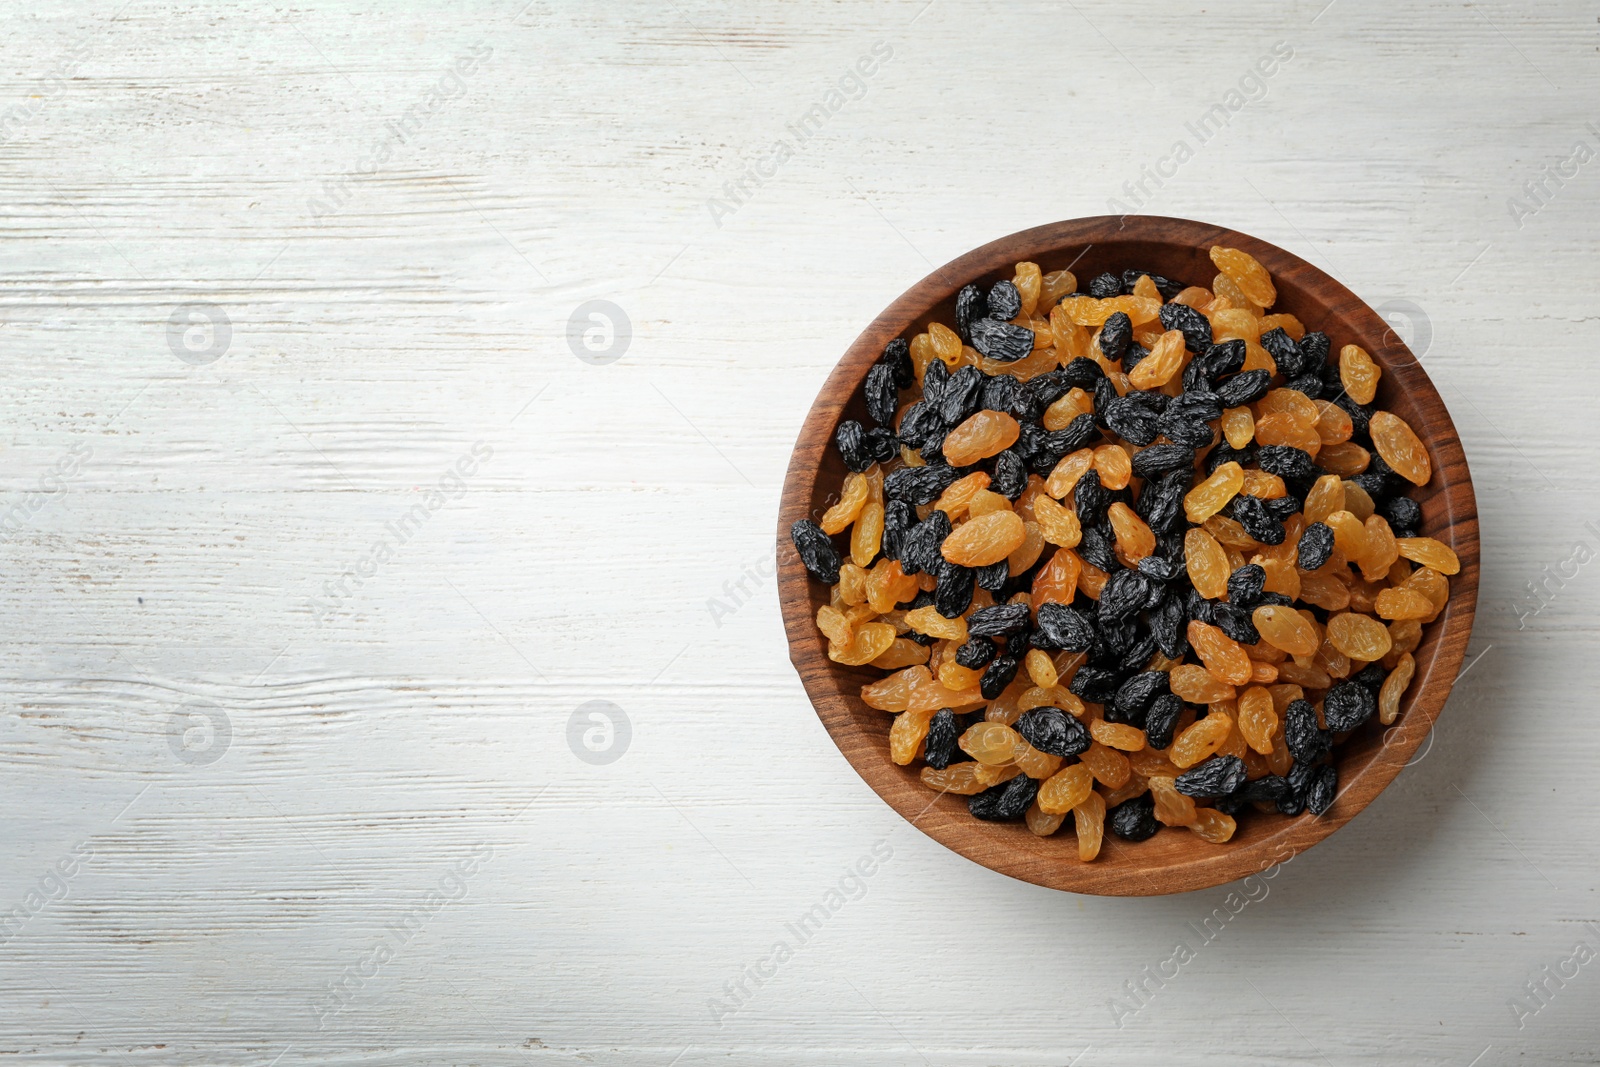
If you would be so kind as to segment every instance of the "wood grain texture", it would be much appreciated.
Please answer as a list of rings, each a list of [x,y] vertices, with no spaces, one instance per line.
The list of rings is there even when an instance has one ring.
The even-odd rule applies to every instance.
[[[937,269],[887,307],[852,344],[824,386],[801,429],[784,487],[777,534],[778,582],[792,661],[830,734],[863,779],[906,819],[940,843],[986,867],[1051,888],[1118,896],[1139,896],[1192,891],[1243,878],[1289,860],[1355,818],[1404,767],[1434,727],[1462,664],[1472,629],[1478,584],[1478,518],[1470,474],[1450,414],[1416,358],[1386,323],[1345,287],[1298,256],[1246,234],[1192,220],[1133,215],[1091,217],[1042,226],[997,239]],[[956,291],[971,283],[986,287],[1011,276],[1016,262],[1035,262],[1044,273],[1069,268],[1084,279],[1137,266],[1186,285],[1200,284],[1216,273],[1208,252],[1215,245],[1244,250],[1268,269],[1279,293],[1272,311],[1293,314],[1310,330],[1324,330],[1336,345],[1362,345],[1383,368],[1378,405],[1402,417],[1421,436],[1433,461],[1432,478],[1415,495],[1424,508],[1423,533],[1448,543],[1462,561],[1445,610],[1426,630],[1396,729],[1386,730],[1374,718],[1335,750],[1340,792],[1323,816],[1242,819],[1234,838],[1220,847],[1174,830],[1133,846],[1112,839],[1094,863],[1078,862],[1076,838],[1068,832],[1040,839],[1019,823],[985,824],[970,817],[965,796],[932,794],[918,779],[919,766],[896,766],[887,755],[889,717],[860,700],[860,686],[886,672],[833,663],[814,619],[829,597],[826,586],[810,579],[792,546],[790,527],[802,518],[815,521],[837,496],[845,471],[831,440],[845,417],[869,424],[860,385],[890,339],[922,333],[931,322],[954,323]]]
[[[1600,28],[1590,4],[1249,0],[1219,3],[713,2],[174,3],[170,0],[43,0],[0,10],[0,515],[24,505],[27,522],[0,542],[0,915],[18,908],[84,842],[94,857],[0,946],[0,1061],[21,1065],[596,1064],[644,1067],[893,1065],[1482,1067],[1592,1063],[1600,977],[1589,964],[1520,1020],[1510,1003],[1600,922],[1593,694],[1600,689],[1600,567],[1567,562],[1600,522],[1593,397],[1598,163],[1583,164],[1518,223],[1506,203],[1593,135]],[[1470,657],[1435,731],[1356,823],[1293,860],[1236,914],[1224,888],[1136,900],[1061,893],[994,873],[913,830],[840,757],[790,666],[771,561],[783,474],[810,404],[865,323],[935,266],[1008,232],[1106,212],[1114,196],[1142,213],[1215,220],[1309,259],[1395,323],[1445,399],[1469,459],[1481,513],[1479,605]],[[481,440],[494,455],[319,626],[312,605]],[[880,40],[894,52],[773,175],[742,178]],[[612,300],[632,321],[631,345],[613,364],[582,363],[567,344],[568,319],[589,299]],[[233,326],[227,354],[203,367],[176,358],[165,331],[176,307],[196,300],[224,308]],[[613,764],[585,764],[568,746],[571,716],[600,699],[629,716],[632,742]],[[477,43],[494,50],[372,175],[346,177]],[[380,967],[370,955],[481,841],[495,854]],[[181,762],[168,732],[190,704],[225,712],[232,737],[215,763]],[[771,977],[752,969],[864,859],[879,865]],[[1295,53],[1203,144],[1189,129],[1282,40]],[[1173,979],[1160,973],[1181,938],[1198,953]],[[349,1005],[323,1019],[312,1008],[344,981]],[[714,221],[709,204],[742,179],[741,203]],[[311,210],[341,180],[348,192],[331,215]],[[1163,161],[1181,138],[1193,153],[1174,173]]]

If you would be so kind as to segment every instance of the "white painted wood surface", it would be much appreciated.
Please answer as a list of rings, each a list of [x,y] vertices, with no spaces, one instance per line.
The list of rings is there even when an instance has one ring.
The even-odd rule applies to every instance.
[[[47,0],[6,11],[0,83],[0,416],[3,420],[0,715],[0,1061],[22,1064],[1040,1064],[1559,1064],[1599,1062],[1600,963],[1573,960],[1600,945],[1595,646],[1600,582],[1583,560],[1600,549],[1595,427],[1596,225],[1600,220],[1600,29],[1592,4],[1236,0],[1230,4],[716,3],[193,4]],[[1235,916],[1222,889],[1155,901],[1078,898],[1013,882],[957,858],[899,822],[831,748],[788,664],[768,564],[778,488],[795,429],[836,355],[875,312],[934,265],[991,238],[1044,221],[1104,212],[1109,201],[1243,228],[1312,258],[1409,329],[1462,430],[1480,498],[1485,565],[1473,661],[1428,752],[1358,822],[1262,882]],[[565,339],[570,314],[590,299],[624,308],[632,340],[614,363],[580,361]],[[611,701],[632,725],[606,765],[578,759],[568,722],[588,701]],[[1111,1004],[1182,939],[1197,955],[1131,1014]],[[168,341],[168,318],[192,302],[222,308],[232,333],[214,362],[204,328]],[[789,925],[818,903],[837,910],[758,984]],[[1203,142],[1189,127],[1220,102],[1229,121]],[[1281,41],[1293,53],[1256,86],[1250,72]],[[804,143],[788,130],[819,102]]]

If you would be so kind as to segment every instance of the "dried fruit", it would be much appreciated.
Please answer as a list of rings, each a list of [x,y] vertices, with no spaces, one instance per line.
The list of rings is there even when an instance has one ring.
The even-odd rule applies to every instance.
[[[1374,399],[1381,371],[1364,349],[1354,344],[1348,344],[1341,349],[1339,357],[1339,376],[1346,392],[1357,404],[1370,404]]]
[[[1233,717],[1221,712],[1213,712],[1203,719],[1197,721],[1181,732],[1171,747],[1169,757],[1176,767],[1183,768],[1191,767],[1215,753],[1225,742],[1234,725]]]
[[[1108,812],[1107,822],[1112,832],[1129,841],[1143,841],[1154,835],[1160,829],[1154,816],[1154,800],[1147,795],[1134,797],[1118,804]]]
[[[1072,809],[1075,831],[1078,839],[1080,860],[1086,862],[1096,858],[1100,850],[1107,810],[1105,802],[1099,793],[1091,791],[1084,801]]]
[[[966,466],[999,453],[1016,442],[1020,432],[1019,424],[1011,415],[1001,412],[983,410],[974,414],[950,431],[941,447],[945,460],[953,466]]]

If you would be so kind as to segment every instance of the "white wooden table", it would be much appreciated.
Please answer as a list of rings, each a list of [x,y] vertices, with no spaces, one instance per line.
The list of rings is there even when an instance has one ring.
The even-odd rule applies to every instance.
[[[0,1063],[1029,1065],[1600,1063],[1600,803],[1596,799],[1600,498],[1595,439],[1600,28],[1592,4],[1236,0],[1227,4],[713,3],[181,4],[165,0],[51,0],[6,11],[0,87],[0,413],[3,417],[0,694]],[[1248,892],[1115,901],[1052,893],[979,869],[908,828],[861,783],[825,737],[787,661],[770,566],[776,495],[794,432],[831,364],[865,321],[934,264],[1020,227],[1107,211],[1108,205],[1240,227],[1311,258],[1386,312],[1420,351],[1463,433],[1482,509],[1484,574],[1470,666],[1427,753],[1357,822]],[[802,942],[789,927],[819,904],[826,915]]]

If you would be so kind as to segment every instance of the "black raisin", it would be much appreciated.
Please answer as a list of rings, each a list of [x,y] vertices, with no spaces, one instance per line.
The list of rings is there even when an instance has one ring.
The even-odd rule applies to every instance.
[[[948,367],[940,360],[934,360],[924,369],[923,382],[923,398],[931,406],[936,406],[944,387],[951,375]]]
[[[1232,794],[1246,779],[1247,773],[1245,765],[1239,757],[1230,754],[1208,758],[1179,776],[1175,782],[1175,789],[1191,798],[1212,799]]]
[[[1082,356],[1073,358],[1062,370],[1062,380],[1066,388],[1077,387],[1092,391],[1098,382],[1106,377],[1104,369],[1094,360]]]
[[[1299,346],[1307,360],[1307,369],[1318,368],[1327,363],[1330,355],[1331,347],[1330,341],[1326,334],[1320,331],[1313,331],[1304,334],[1299,342]]]
[[[1357,682],[1346,680],[1334,685],[1325,695],[1323,709],[1324,718],[1330,731],[1338,733],[1354,730],[1368,720],[1376,711],[1376,703],[1372,691]]]
[[[989,489],[1015,502],[1026,488],[1028,475],[1026,465],[1017,453],[1009,449],[998,454],[995,458],[994,471]]]
[[[979,353],[988,358],[1005,362],[1013,362],[1028,356],[1033,348],[1034,335],[1031,329],[987,317],[975,320],[971,325],[971,344]]]
[[[1260,447],[1256,454],[1255,459],[1260,468],[1287,480],[1306,481],[1315,479],[1320,474],[1309,453],[1301,449],[1286,445],[1269,445]]]
[[[1153,749],[1166,749],[1172,744],[1177,723],[1183,708],[1183,702],[1175,695],[1167,693],[1155,697],[1146,714],[1145,729],[1148,746]]]
[[[791,528],[791,538],[800,557],[809,574],[817,580],[833,586],[839,581],[840,557],[831,540],[816,523],[806,519],[795,521]]]
[[[898,393],[892,367],[883,363],[877,363],[868,371],[863,388],[869,416],[881,426],[891,426],[898,407]]]
[[[1253,539],[1267,545],[1280,545],[1285,540],[1286,532],[1283,524],[1273,517],[1259,498],[1241,495],[1235,498],[1230,508],[1231,515]]]
[[[1185,632],[1186,607],[1184,598],[1175,593],[1166,599],[1158,610],[1151,614],[1149,622],[1152,635],[1160,651],[1169,658],[1179,659],[1189,650]]]
[[[1380,663],[1370,663],[1359,672],[1352,676],[1352,680],[1357,682],[1377,694],[1387,675]]]
[[[900,337],[890,341],[884,350],[880,362],[890,367],[896,387],[903,390],[909,388],[915,383],[914,366],[910,358],[908,342]]]
[[[1081,525],[1086,527],[1097,525],[1105,519],[1111,500],[1110,491],[1102,487],[1098,470],[1091,469],[1080,477],[1073,491],[1074,506]]]
[[[996,658],[988,664],[980,678],[980,692],[985,700],[996,700],[1015,677],[1018,671],[1020,659],[1005,654]]]
[[[1205,352],[1212,344],[1212,333],[1210,321],[1198,311],[1184,304],[1168,303],[1160,308],[1159,317],[1163,328],[1167,330],[1179,330],[1184,336],[1186,347],[1193,352],[1200,353]]]
[[[935,607],[944,618],[955,618],[962,615],[970,605],[974,594],[975,572],[970,568],[945,561],[937,571],[929,571],[936,574]]]
[[[1247,443],[1244,448],[1235,450],[1224,440],[1207,454],[1204,463],[1204,471],[1207,476],[1213,474],[1218,467],[1227,462],[1235,462],[1244,467],[1256,461],[1257,447],[1254,442]]]
[[[1242,644],[1255,645],[1260,641],[1260,636],[1253,622],[1250,610],[1225,602],[1218,602],[1212,606],[1213,623],[1231,639]]]
[[[1385,502],[1380,511],[1394,529],[1417,529],[1421,528],[1421,509],[1415,500],[1405,496],[1396,496]]]
[[[976,366],[968,365],[961,368],[945,386],[939,401],[939,413],[944,425],[955,427],[979,410],[979,400],[987,376]]]
[[[1097,619],[1103,624],[1111,620],[1125,618],[1142,609],[1150,592],[1151,580],[1135,570],[1119,569],[1112,573],[1103,586],[1096,607]]]
[[[903,467],[889,473],[884,480],[884,492],[887,498],[904,500],[916,507],[933,503],[946,489],[961,477],[960,473],[947,465],[916,467]]]
[[[1122,802],[1109,810],[1105,824],[1118,836],[1131,841],[1143,841],[1153,836],[1160,828],[1154,816],[1154,799],[1147,793]]]
[[[1158,434],[1158,419],[1162,418],[1133,396],[1122,396],[1110,401],[1105,407],[1103,413],[1107,426],[1119,435],[1135,445],[1143,446],[1151,444]],[[1097,396],[1097,412],[1099,407]]]
[[[1007,560],[1002,559],[993,564],[975,568],[977,586],[993,594],[999,594],[1004,587],[1009,578],[1009,565]]]
[[[1197,449],[1202,448],[1212,443],[1216,436],[1216,429],[1206,422],[1184,419],[1180,413],[1170,409],[1159,418],[1158,430],[1173,442],[1189,448]]]
[[[1248,802],[1265,803],[1275,805],[1292,792],[1289,782],[1282,776],[1269,774],[1257,779],[1247,781],[1239,791],[1240,798]]]
[[[1178,444],[1161,443],[1143,449],[1132,457],[1132,470],[1134,475],[1144,479],[1148,479],[1171,470],[1192,468],[1195,457],[1195,450]]]
[[[1118,311],[1109,316],[1100,329],[1099,343],[1102,354],[1109,360],[1120,362],[1127,353],[1132,340],[1132,325],[1130,317],[1126,313]]]
[[[969,284],[961,289],[957,295],[955,306],[955,315],[958,333],[964,342],[971,343],[971,325],[975,320],[984,316],[987,311],[985,298],[982,289],[975,284]]]
[[[1169,674],[1165,671],[1143,671],[1128,678],[1118,687],[1110,708],[1126,722],[1142,723],[1151,703],[1159,696],[1169,692]]]
[[[1006,636],[1027,629],[1030,613],[1029,605],[1022,603],[1012,604],[1000,604],[976,610],[968,618],[968,633],[972,636],[993,637]]]
[[[1100,299],[1105,299],[1122,294],[1122,283],[1119,276],[1106,272],[1095,277],[1090,281],[1087,289],[1088,295]]]
[[[999,412],[1012,411],[1017,399],[1023,392],[1022,383],[1013,376],[1003,374],[984,377],[980,392],[978,410],[987,410]]]
[[[1182,284],[1162,276],[1138,269],[1125,269],[1121,275],[1123,292],[1131,294],[1140,276],[1149,276],[1164,300],[1170,300],[1185,288]]]
[[[1307,787],[1305,801],[1306,809],[1315,815],[1320,815],[1327,811],[1334,801],[1337,793],[1337,770],[1330,764],[1318,768]]]
[[[1234,570],[1227,580],[1227,593],[1229,603],[1235,607],[1249,609],[1255,605],[1264,591],[1266,575],[1264,569],[1259,565],[1253,563],[1244,565]]]
[[[998,319],[1008,321],[1018,317],[1022,308],[1022,298],[1015,284],[1009,280],[1001,280],[993,285],[988,292],[986,304],[989,316]]]
[[[1298,543],[1297,554],[1297,567],[1303,571],[1314,571],[1325,565],[1331,557],[1335,540],[1333,530],[1323,522],[1313,522],[1305,528]]]
[[[884,509],[884,525],[881,537],[881,549],[885,558],[899,560],[901,556],[905,535],[917,524],[915,509],[907,501],[892,499],[885,502]]]
[[[1138,560],[1137,569],[1142,573],[1160,583],[1172,582],[1184,569],[1182,565],[1175,561],[1158,555],[1151,555]]]
[[[955,655],[955,661],[959,665],[972,671],[988,664],[996,655],[997,643],[992,639],[985,637],[969,637],[968,641],[959,646]]]
[[[1069,605],[1057,603],[1046,603],[1039,606],[1035,642],[1039,647],[1059,649],[1072,652],[1086,652],[1093,645],[1096,635],[1096,629],[1093,621],[1088,614]]]
[[[873,465],[874,459],[865,442],[865,431],[861,424],[854,420],[847,420],[840,423],[835,434],[835,442],[846,467],[853,472],[863,472]]]
[[[1021,818],[1035,798],[1039,787],[1039,782],[1023,774],[968,798],[969,812],[977,818],[988,821],[1007,821]]]
[[[1174,532],[1184,525],[1183,499],[1192,486],[1193,476],[1189,469],[1185,468],[1169,472],[1156,481],[1146,483],[1134,508],[1135,512],[1158,534]]]
[[[953,710],[949,708],[943,708],[936,712],[930,721],[925,741],[924,759],[927,765],[937,770],[946,769],[957,750],[959,732]]]
[[[1224,407],[1236,407],[1262,399],[1271,387],[1271,373],[1263,368],[1237,374],[1217,388],[1216,396]]]
[[[1114,698],[1121,676],[1118,671],[1084,665],[1077,670],[1068,686],[1070,692],[1088,701],[1103,704]]]
[[[910,575],[924,571],[937,576],[945,563],[939,549],[943,541],[951,533],[951,524],[947,513],[941,510],[933,510],[928,518],[908,531],[901,542],[900,564],[904,573]],[[907,470],[918,470],[927,468],[903,468]]]
[[[1284,736],[1285,744],[1294,759],[1303,763],[1312,763],[1326,755],[1331,749],[1332,739],[1330,733],[1320,727],[1314,706],[1308,700],[1298,699],[1290,702],[1284,712]]]
[[[1189,619],[1213,625],[1214,615],[1214,604],[1191,587],[1187,591],[1185,597],[1185,610]]]
[[[1302,373],[1306,360],[1303,350],[1280,326],[1261,334],[1260,344],[1273,358],[1277,371],[1287,379],[1292,378]]]
[[[1087,750],[1092,742],[1087,730],[1077,719],[1054,707],[1038,707],[1023,713],[1016,722],[1015,729],[1030,746],[1045,754],[1066,757],[1076,756]]]

